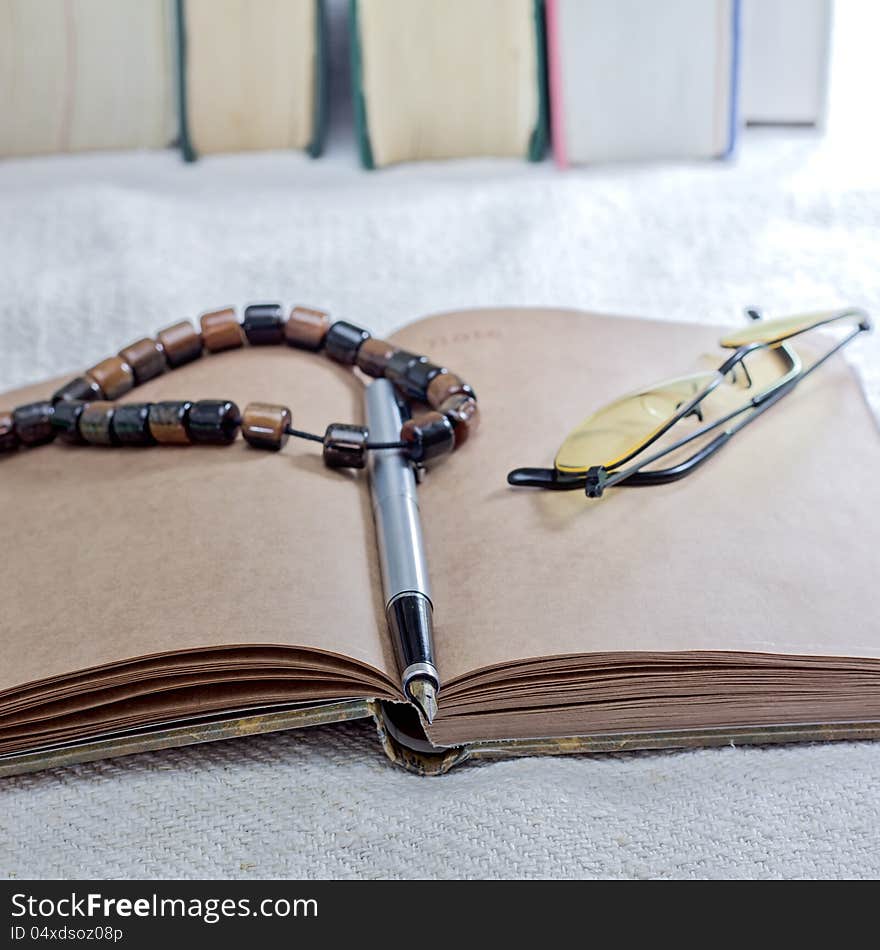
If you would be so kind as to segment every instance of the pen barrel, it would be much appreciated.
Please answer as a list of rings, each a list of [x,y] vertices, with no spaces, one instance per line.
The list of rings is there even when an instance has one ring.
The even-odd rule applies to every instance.
[[[387,618],[405,692],[409,680],[417,676],[431,678],[439,689],[439,677],[434,665],[432,603],[420,518],[416,483],[411,462],[401,449],[380,449],[369,452],[369,471],[371,495]],[[402,418],[393,387],[387,380],[377,379],[366,390],[366,413],[371,442],[392,443],[399,441]]]
[[[399,594],[409,591],[421,593],[431,601],[431,592],[424,550],[415,478],[410,461],[400,449],[372,450],[369,454],[369,478],[386,607]],[[398,441],[402,422],[401,412],[396,400],[393,387],[387,380],[377,379],[367,389],[366,398],[367,422],[371,441],[385,443]]]
[[[420,593],[430,600],[431,594],[419,520],[417,503],[407,496],[397,495],[379,498],[374,506],[380,566],[383,582],[384,599],[386,606],[397,596],[405,592]]]

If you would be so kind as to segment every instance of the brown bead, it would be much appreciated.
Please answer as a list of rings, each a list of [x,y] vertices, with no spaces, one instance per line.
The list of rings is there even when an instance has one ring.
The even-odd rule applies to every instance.
[[[101,390],[106,400],[114,400],[131,390],[135,384],[135,377],[131,366],[121,356],[115,356],[106,359],[87,371],[86,376],[94,380]]]
[[[191,440],[187,430],[187,416],[193,403],[186,401],[163,401],[151,405],[149,411],[149,430],[155,440],[162,444],[189,444]]]
[[[164,373],[167,367],[165,356],[162,346],[155,340],[150,338],[143,338],[131,344],[120,351],[119,356],[132,367],[136,383],[139,385]]]
[[[63,401],[90,401],[103,399],[104,395],[97,383],[93,380],[83,376],[74,379],[57,390],[50,399],[54,404]]]
[[[461,393],[476,398],[474,393],[470,386],[453,373],[443,372],[433,377],[428,384],[426,394],[428,403],[432,408],[436,409],[451,396]]]
[[[15,433],[20,442],[28,446],[40,445],[52,441],[56,433],[52,425],[54,407],[52,403],[47,401],[40,401],[17,407],[12,412]]]
[[[79,417],[79,434],[88,444],[108,446],[117,444],[112,427],[115,404],[110,402],[100,401],[87,404]]]
[[[329,425],[325,433],[323,455],[325,465],[332,468],[364,468],[366,461],[366,447],[369,434],[368,430],[362,427],[337,423]]]
[[[170,367],[175,368],[196,359],[201,356],[203,347],[202,338],[189,321],[182,321],[160,331],[157,335],[157,339],[164,350],[167,363]]]
[[[439,407],[439,411],[449,419],[453,426],[455,437],[455,449],[463,444],[478,428],[480,419],[478,406],[476,400],[464,393],[459,393],[444,401]]]
[[[13,416],[12,412],[0,411],[0,453],[15,450],[19,445],[19,440],[15,430]]]
[[[203,314],[200,318],[201,333],[204,346],[209,352],[218,352],[243,346],[244,338],[241,326],[236,316],[235,310],[230,308]]]
[[[356,364],[363,372],[372,377],[379,378],[383,377],[389,362],[398,350],[394,345],[386,341],[374,338],[370,338],[362,343],[357,354]]]
[[[296,347],[313,351],[317,351],[322,347],[331,322],[328,314],[322,311],[305,307],[297,306],[292,309],[284,330],[284,335],[287,343]]]
[[[410,419],[403,424],[400,435],[401,440],[409,444],[409,455],[415,462],[427,462],[452,451],[455,443],[452,422],[444,415],[435,410]]]
[[[286,430],[292,423],[292,416],[289,408],[279,405],[260,403],[250,403],[245,407],[241,425],[243,437],[251,446],[268,450],[280,450],[286,443],[289,437]]]

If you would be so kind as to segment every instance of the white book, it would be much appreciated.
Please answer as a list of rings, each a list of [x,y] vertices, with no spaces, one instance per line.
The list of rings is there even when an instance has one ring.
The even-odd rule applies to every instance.
[[[548,45],[554,151],[560,164],[632,160],[711,158],[726,156],[733,148],[737,127],[736,106],[739,0],[548,0]]]
[[[832,12],[832,0],[743,0],[741,115],[747,124],[823,124],[826,109]]]

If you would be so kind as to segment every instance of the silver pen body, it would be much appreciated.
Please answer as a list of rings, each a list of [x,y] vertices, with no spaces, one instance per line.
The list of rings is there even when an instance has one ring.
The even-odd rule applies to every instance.
[[[440,682],[434,659],[433,640],[433,607],[420,519],[416,481],[411,463],[399,448],[369,451],[369,476],[386,612],[401,672],[401,681],[405,693],[412,698],[414,682],[419,679],[432,682],[435,690],[439,690]],[[366,388],[366,421],[372,443],[398,443],[403,420],[392,383],[384,379],[377,379]]]

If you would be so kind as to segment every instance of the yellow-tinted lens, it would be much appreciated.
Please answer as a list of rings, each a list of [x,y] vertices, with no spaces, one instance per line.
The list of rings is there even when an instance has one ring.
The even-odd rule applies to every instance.
[[[585,420],[569,434],[559,450],[554,463],[558,471],[572,474],[583,473],[595,465],[611,469],[628,459],[664,431],[681,407],[719,381],[718,372],[705,372],[661,383],[624,397],[599,410]]]
[[[856,310],[835,310],[803,314],[771,320],[760,320],[752,322],[741,330],[725,336],[721,341],[721,345],[727,348],[734,348],[751,343],[764,343],[772,345],[797,334],[848,316],[855,320],[860,320],[863,316]]]

